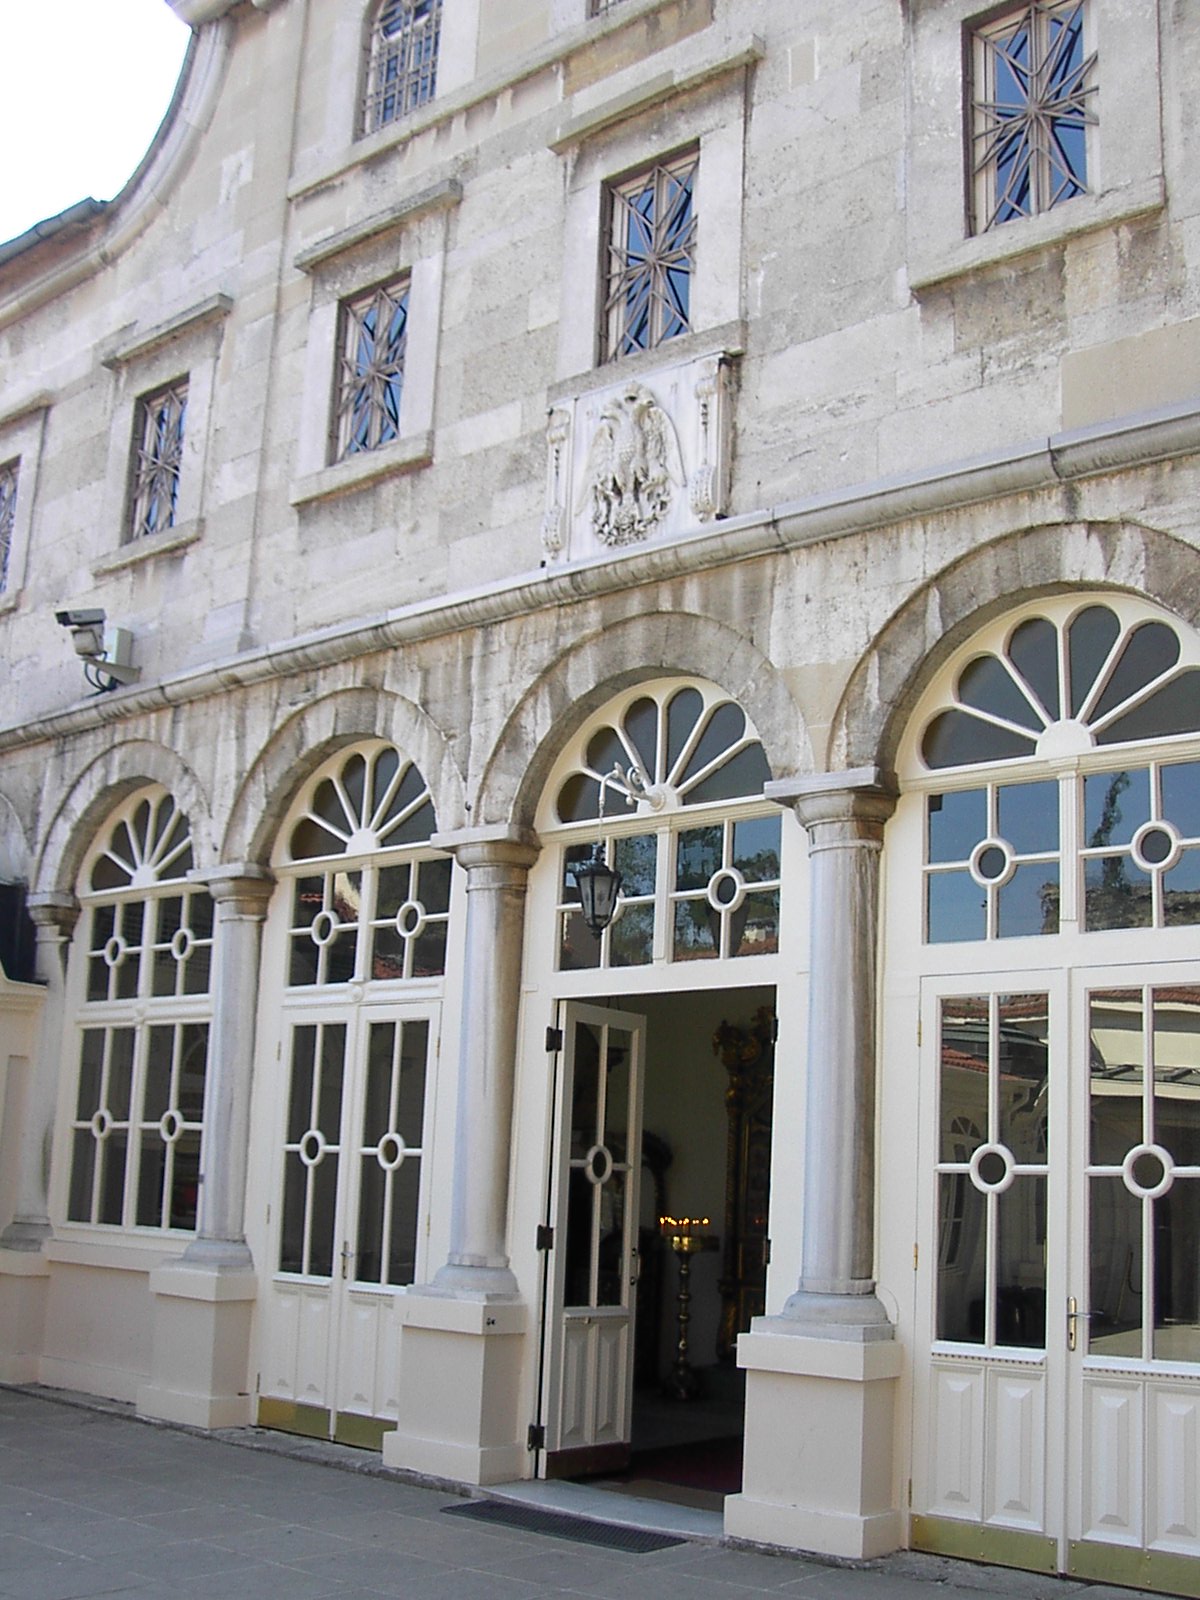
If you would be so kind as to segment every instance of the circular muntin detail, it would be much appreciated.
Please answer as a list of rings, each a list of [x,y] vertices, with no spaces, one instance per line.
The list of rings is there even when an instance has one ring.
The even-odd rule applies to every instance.
[[[1129,1192],[1139,1198],[1154,1199],[1166,1194],[1174,1184],[1174,1161],[1169,1151],[1159,1145],[1144,1143],[1133,1147],[1128,1151],[1122,1164],[1122,1178]]]
[[[973,1153],[969,1165],[969,1174],[975,1187],[985,1193],[1003,1193],[1011,1186],[1014,1176],[1014,1160],[1011,1152],[1004,1144],[990,1143],[979,1146]]]

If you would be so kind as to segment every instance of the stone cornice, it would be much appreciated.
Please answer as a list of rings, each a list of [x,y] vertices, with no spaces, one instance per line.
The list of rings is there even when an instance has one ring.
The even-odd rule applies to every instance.
[[[480,627],[668,579],[1011,496],[1051,490],[1107,471],[1132,469],[1200,451],[1200,403],[1191,402],[1061,434],[1011,450],[860,485],[728,519],[678,541],[522,575],[488,587],[408,605],[367,620],[341,624],[150,683],[142,683],[0,730],[0,752],[84,732],[131,718],[453,632]]]

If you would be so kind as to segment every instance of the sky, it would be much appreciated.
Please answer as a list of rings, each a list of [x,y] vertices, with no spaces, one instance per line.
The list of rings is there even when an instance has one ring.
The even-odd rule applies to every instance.
[[[0,241],[7,240],[86,197],[111,200],[132,173],[148,147],[169,103],[191,31],[175,17],[165,0],[0,0],[0,57],[5,87],[0,99]]]

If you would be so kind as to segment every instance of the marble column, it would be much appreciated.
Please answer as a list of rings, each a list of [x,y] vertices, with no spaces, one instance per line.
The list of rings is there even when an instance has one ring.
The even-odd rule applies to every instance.
[[[518,1411],[529,1330],[529,1308],[520,1297],[507,1252],[506,1228],[527,876],[539,850],[533,835],[522,829],[495,826],[436,836],[432,843],[451,852],[467,875],[466,948],[448,1259],[431,1281],[396,1298],[400,1333],[399,1426],[383,1437],[383,1459],[389,1466],[477,1484],[509,1481],[527,1471],[526,1417]]]
[[[196,1236],[182,1257],[189,1264],[243,1268],[252,1265],[243,1232],[262,924],[275,880],[268,871],[252,863],[223,864],[208,875],[206,885],[215,905],[215,933],[211,988],[213,1002],[205,1101],[204,1162]]]
[[[70,938],[79,914],[79,903],[72,894],[51,892],[29,895],[27,909],[37,929],[36,972],[46,991],[36,1056],[26,1089],[20,1147],[17,1201],[12,1221],[0,1237],[0,1248],[37,1253],[51,1232],[49,1213],[49,1181],[66,1008],[65,979]]]
[[[151,1271],[149,1284],[154,1301],[150,1381],[138,1388],[138,1413],[204,1428],[243,1426],[253,1421],[250,1338],[257,1283],[244,1225],[262,926],[274,881],[270,873],[251,862],[218,866],[205,883],[215,903],[215,931],[211,977],[212,1008],[205,1100],[205,1129],[197,1233],[179,1258]]]
[[[527,877],[540,847],[523,829],[495,828],[438,836],[432,842],[451,851],[468,876],[463,1022],[458,1073],[458,1099],[449,1255],[434,1279],[434,1287],[453,1293],[514,1296],[518,1287],[509,1266],[506,1236],[508,1184]]]
[[[791,805],[809,836],[810,882],[810,972],[807,1053],[803,1252],[799,1288],[784,1306],[783,1316],[805,1325],[817,1336],[867,1340],[892,1337],[892,1328],[874,1292],[874,1177],[878,911],[880,866],[884,826],[895,807],[896,795],[874,767],[769,784],[766,792],[778,802]]]

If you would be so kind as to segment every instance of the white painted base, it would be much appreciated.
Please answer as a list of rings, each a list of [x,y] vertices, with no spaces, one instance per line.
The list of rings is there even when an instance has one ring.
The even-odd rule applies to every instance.
[[[138,1386],[136,1403],[139,1414],[208,1429],[249,1425],[253,1417],[253,1399],[249,1377],[250,1327],[257,1282],[252,1272],[222,1272],[173,1263],[150,1273],[150,1290],[154,1298],[151,1380]]]
[[[725,1500],[725,1532],[731,1537],[848,1558],[869,1558],[897,1549],[902,1542],[902,1520],[893,1479],[893,1416],[901,1350],[892,1340],[855,1343],[844,1339],[820,1339],[790,1331],[795,1325],[782,1318],[755,1318],[751,1331],[738,1339],[738,1363],[747,1373],[743,1492]]]
[[[398,1304],[401,1325],[399,1419],[397,1429],[383,1438],[383,1461],[390,1466],[479,1485],[508,1481],[528,1474],[530,1460],[517,1410],[527,1311],[522,1303],[473,1300],[410,1292]]]
[[[39,1252],[0,1249],[0,1382],[19,1384],[39,1381],[49,1274],[49,1264]]]

